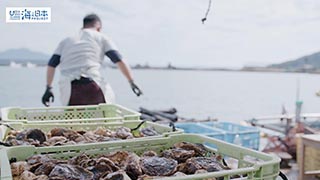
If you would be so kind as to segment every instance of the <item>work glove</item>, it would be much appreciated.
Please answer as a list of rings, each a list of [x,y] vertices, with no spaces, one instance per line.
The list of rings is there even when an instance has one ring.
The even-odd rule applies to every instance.
[[[42,97],[42,103],[46,106],[48,107],[50,104],[49,104],[50,102],[50,98],[52,103],[53,101],[54,103],[54,97],[53,93],[51,89],[53,88],[49,86],[47,86],[46,90],[43,96]]]
[[[139,96],[143,94],[141,90],[139,88],[133,81],[129,81],[131,88],[136,95]]]

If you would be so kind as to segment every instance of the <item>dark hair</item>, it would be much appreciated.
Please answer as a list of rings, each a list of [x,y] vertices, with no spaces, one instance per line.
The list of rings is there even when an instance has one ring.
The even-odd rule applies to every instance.
[[[83,20],[83,27],[93,26],[97,21],[101,23],[101,21],[99,17],[95,14],[88,14],[90,15],[86,15]]]

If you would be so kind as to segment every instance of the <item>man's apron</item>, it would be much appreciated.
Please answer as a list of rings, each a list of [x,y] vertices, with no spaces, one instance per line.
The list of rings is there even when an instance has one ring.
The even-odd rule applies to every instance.
[[[76,79],[80,79],[81,75],[83,77],[88,77],[92,78],[95,82],[101,89],[104,95],[105,99],[107,103],[115,103],[115,96],[113,91],[110,85],[106,82],[105,82],[97,68],[92,68],[90,69],[89,69],[78,71],[61,72],[60,81],[59,80],[60,93],[60,97],[62,105],[66,106],[70,103],[69,102],[71,95],[71,81],[75,80]]]

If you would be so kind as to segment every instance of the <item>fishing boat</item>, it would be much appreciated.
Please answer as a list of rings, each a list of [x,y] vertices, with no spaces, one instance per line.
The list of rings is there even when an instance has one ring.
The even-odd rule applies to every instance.
[[[36,64],[30,63],[32,62],[27,62],[26,67],[28,68],[32,68],[37,67]]]
[[[13,68],[21,68],[22,66],[22,64],[18,63],[17,63],[14,61],[10,61],[10,62],[9,66]]]

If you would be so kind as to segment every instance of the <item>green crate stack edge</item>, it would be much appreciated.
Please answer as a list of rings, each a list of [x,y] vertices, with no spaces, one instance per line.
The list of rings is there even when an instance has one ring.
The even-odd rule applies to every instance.
[[[1,109],[2,119],[3,122],[14,122],[37,123],[45,123],[56,122],[60,123],[69,122],[108,122],[126,120],[140,120],[140,113],[137,112],[117,104],[98,104],[100,105],[78,106],[64,106],[56,107],[34,108],[30,108],[10,107]]]
[[[207,148],[211,151],[224,157],[234,158],[238,160],[239,168],[230,170],[200,174],[190,175],[182,177],[168,177],[167,179],[173,180],[192,179],[202,179],[214,177],[224,177],[224,180],[228,180],[234,175],[245,175],[247,179],[256,180],[275,180],[279,174],[280,168],[280,159],[277,157],[253,150],[238,146],[222,141],[201,135],[191,134],[180,134],[162,138],[150,139],[137,139],[129,141],[123,141],[121,142],[117,141],[102,143],[54,147],[44,147],[38,148],[31,146],[22,146],[0,149],[1,165],[1,180],[8,180],[12,178],[9,160],[14,157],[19,161],[35,154],[48,154],[56,158],[67,158],[76,156],[83,152],[90,154],[98,154],[111,152],[119,150],[135,151],[138,155],[147,150],[153,150],[158,152],[162,150],[170,148],[175,143],[185,141],[193,143],[214,144],[218,149]]]

